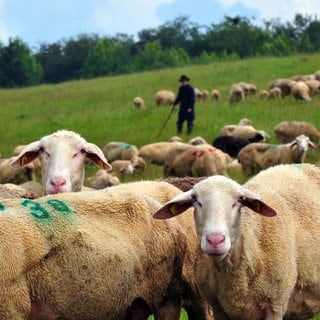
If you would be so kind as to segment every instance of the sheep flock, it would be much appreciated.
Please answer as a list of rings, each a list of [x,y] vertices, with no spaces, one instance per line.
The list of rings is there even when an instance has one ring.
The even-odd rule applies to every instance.
[[[156,320],[180,320],[182,307],[190,320],[222,320],[233,319],[254,320],[309,319],[320,313],[320,217],[320,165],[308,161],[308,154],[319,148],[320,132],[312,123],[290,119],[275,124],[273,132],[267,132],[250,119],[243,117],[236,123],[225,123],[213,137],[190,136],[185,142],[182,136],[174,136],[166,140],[155,140],[143,145],[136,145],[129,141],[107,140],[104,145],[99,145],[68,129],[62,129],[15,147],[10,157],[0,159],[0,253],[0,319],[27,320],[149,320],[151,315]],[[232,107],[254,97],[261,100],[293,98],[307,103],[320,94],[320,71],[313,74],[271,80],[267,88],[259,90],[255,84],[243,81],[232,84],[226,97]],[[196,89],[197,103],[216,104],[224,97],[218,88]],[[161,88],[153,97],[156,108],[170,106],[174,100],[174,92]],[[148,106],[145,97],[138,95],[133,98],[135,108],[144,111]],[[156,167],[161,173],[157,178],[149,179],[149,173]]]

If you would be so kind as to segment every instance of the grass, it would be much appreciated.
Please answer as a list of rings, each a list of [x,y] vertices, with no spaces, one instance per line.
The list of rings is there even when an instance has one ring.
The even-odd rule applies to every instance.
[[[111,77],[103,77],[91,80],[72,81],[54,85],[43,85],[29,88],[5,90],[0,90],[1,111],[0,124],[1,145],[0,150],[3,157],[9,157],[16,145],[28,143],[62,128],[76,131],[82,135],[85,139],[102,147],[110,141],[123,141],[134,144],[139,147],[151,142],[167,140],[176,133],[175,123],[178,113],[173,113],[160,137],[159,132],[170,111],[169,107],[156,107],[153,98],[155,92],[161,89],[167,89],[177,92],[180,74],[186,74],[191,78],[191,82],[196,88],[210,90],[217,88],[221,93],[221,100],[214,102],[204,102],[196,105],[196,118],[193,136],[201,136],[211,143],[223,125],[236,123],[243,117],[251,119],[255,127],[265,130],[270,136],[270,142],[276,142],[273,129],[278,122],[288,120],[308,121],[320,129],[320,96],[314,97],[311,102],[296,101],[291,97],[281,100],[262,101],[256,96],[242,103],[230,105],[227,97],[231,85],[236,82],[243,81],[255,83],[260,90],[267,88],[270,81],[277,78],[284,78],[299,74],[310,74],[318,70],[320,55],[297,55],[292,57],[274,58],[257,58],[246,60],[227,62],[220,62],[204,65],[196,65],[183,68],[168,69]],[[162,167],[152,165],[144,176],[138,176],[133,179],[154,179],[162,176]],[[144,111],[133,107],[133,98],[139,95],[144,99],[147,107]],[[308,153],[306,161],[313,163],[320,161],[320,153],[318,149]],[[88,175],[97,169],[90,167],[87,171]],[[231,176],[241,182],[241,176]],[[188,141],[191,137],[183,136],[184,141]],[[181,319],[187,319],[183,314]]]

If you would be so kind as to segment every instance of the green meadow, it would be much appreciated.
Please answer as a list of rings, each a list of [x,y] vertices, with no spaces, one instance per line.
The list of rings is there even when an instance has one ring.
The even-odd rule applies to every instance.
[[[158,141],[169,140],[176,132],[175,124],[177,116],[176,110],[172,115],[160,136],[160,129],[170,113],[170,107],[156,107],[154,100],[155,92],[162,89],[169,89],[176,93],[179,85],[178,80],[181,74],[187,74],[191,79],[191,84],[201,90],[220,89],[221,99],[215,102],[207,101],[196,104],[196,119],[192,136],[181,135],[185,142],[195,136],[201,136],[211,144],[223,125],[238,123],[241,118],[250,118],[256,128],[265,130],[270,136],[269,142],[276,143],[273,127],[279,122],[285,120],[309,121],[320,130],[320,96],[313,97],[311,102],[297,101],[291,97],[279,100],[270,100],[264,101],[255,96],[241,103],[229,104],[228,93],[232,84],[236,82],[244,81],[256,84],[259,91],[268,88],[269,82],[277,78],[285,78],[300,74],[310,74],[320,69],[320,54],[317,55],[298,55],[289,57],[255,58],[246,60],[226,61],[203,65],[194,65],[181,68],[168,69],[118,76],[75,81],[52,85],[44,85],[28,88],[0,90],[0,106],[1,110],[0,125],[1,146],[0,151],[2,157],[9,157],[15,146],[28,143],[38,139],[59,129],[68,129],[80,133],[87,141],[95,143],[102,148],[109,141],[122,141],[136,145],[138,148],[146,144]],[[153,179],[162,177],[162,167],[152,165],[143,176],[137,176],[133,179]],[[310,150],[305,161],[313,163],[320,161],[320,150]],[[146,109],[138,109],[133,106],[134,96],[141,96],[145,101]],[[87,175],[91,174],[96,168],[90,167],[87,171]],[[182,314],[181,319],[187,319],[186,315]],[[241,180],[239,175],[234,179]]]

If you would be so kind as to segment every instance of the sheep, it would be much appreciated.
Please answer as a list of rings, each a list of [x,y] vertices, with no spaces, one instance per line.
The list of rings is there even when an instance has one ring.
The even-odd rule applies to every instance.
[[[229,178],[221,176],[212,176],[196,184],[193,189],[178,195],[154,213],[153,218],[164,219],[176,216],[193,206],[198,242],[198,248],[195,260],[195,277],[200,290],[213,308],[215,319],[240,319],[247,320],[270,319],[309,319],[320,311],[320,255],[318,247],[320,240],[320,199],[318,191],[320,183],[320,169],[310,164],[304,164],[300,166],[286,164],[273,167],[261,172],[242,186]]]
[[[205,144],[198,145],[189,145],[189,147],[174,150],[167,154],[167,157],[165,158],[164,171],[164,176],[175,176],[180,177],[189,176],[198,177],[211,175],[218,174],[222,174],[227,175],[227,171],[226,167],[228,162],[227,156],[224,152],[209,145]]]
[[[176,141],[182,142],[182,138],[178,136],[173,136],[168,140],[172,142],[178,142]]]
[[[116,160],[112,162],[111,163],[112,168],[110,172],[112,174],[119,177],[130,176],[134,175],[137,171],[141,173],[143,173],[146,171],[147,165],[145,161],[142,157],[136,156],[135,155],[132,159],[128,160]]]
[[[197,102],[200,102],[202,99],[202,91],[200,89],[196,88],[194,88],[195,96]]]
[[[150,197],[140,193],[109,189],[106,191],[94,191],[48,195],[35,200],[7,200],[1,201],[0,246],[2,253],[0,261],[0,319],[27,319],[82,319],[103,320],[138,319],[135,313],[140,314],[140,319],[147,319],[150,314],[154,314],[155,319],[179,319],[184,287],[181,278],[184,255],[186,251],[186,232],[177,221],[163,225],[152,218],[151,214],[160,207],[160,203]]]
[[[287,96],[290,96],[291,92],[291,87],[294,82],[292,79],[282,78],[278,79],[277,79],[270,82],[268,88],[270,94],[270,90],[276,87],[280,88],[281,93],[281,97],[283,98]]]
[[[8,158],[4,158],[0,159],[0,183],[7,183],[18,184],[31,180],[35,181],[34,180],[36,179],[35,172],[35,168],[33,163],[29,163],[24,166],[25,167],[20,167],[16,169],[11,166],[11,162],[15,160],[15,157],[12,157]]]
[[[110,174],[110,173],[103,169],[99,169],[91,176],[87,178],[87,183],[91,189],[103,189],[112,186],[121,184],[120,183],[120,181],[118,177],[114,175]]]
[[[319,80],[320,82],[320,70],[316,71],[314,74],[314,78],[315,80]]]
[[[102,150],[105,157],[111,162],[117,160],[130,160],[133,156],[138,156],[139,152],[139,149],[135,145],[128,143],[120,141],[112,141],[110,142],[109,142],[104,146]]]
[[[236,102],[240,102],[244,100],[245,100],[245,93],[242,87],[238,84],[233,84],[229,92],[229,102],[232,103]]]
[[[247,139],[259,139],[260,135],[264,137],[263,141],[265,141],[270,136],[263,130],[259,130],[250,125],[224,125],[226,126],[222,127],[218,134],[218,136],[230,136],[242,138]]]
[[[5,184],[0,184],[0,198],[1,200],[8,199],[13,199],[22,198],[33,199],[38,198],[38,195],[28,190],[22,186],[10,183],[3,183]]]
[[[140,109],[145,109],[145,105],[144,100],[140,97],[138,96],[134,98],[133,101],[134,106]]]
[[[259,98],[262,100],[267,100],[269,98],[269,94],[268,90],[261,90],[259,94]]]
[[[220,100],[221,95],[219,90],[217,89],[213,89],[211,92],[210,97],[211,95],[211,101],[216,101]]]
[[[172,105],[175,99],[175,95],[172,91],[168,90],[161,90],[155,93],[154,99],[157,107],[168,105]]]
[[[262,134],[258,133],[252,138],[250,139],[241,138],[230,136],[220,136],[216,137],[212,143],[212,146],[219,149],[228,154],[232,157],[237,157],[238,154],[241,149],[247,145],[253,142],[259,142],[264,140],[264,136]]]
[[[310,90],[310,93],[309,93],[311,97],[312,97],[319,94],[320,92],[320,81],[318,80],[308,80],[304,82],[308,85],[308,86]]]
[[[304,82],[302,81],[298,81],[294,83],[293,83],[291,87],[291,95],[297,100],[311,101],[310,94],[310,89],[308,85]]]
[[[207,141],[203,138],[200,136],[196,136],[198,137],[195,137],[189,140],[188,143],[188,144],[195,145],[203,144],[207,144]]]
[[[268,98],[269,99],[281,99],[283,97],[282,93],[281,88],[277,87],[276,87],[269,89]]]
[[[36,181],[29,180],[29,181],[24,182],[19,184],[19,186],[23,188],[27,191],[28,191],[33,194],[37,197],[40,197],[44,195],[44,190],[42,185],[40,182]]]
[[[307,136],[303,135],[299,135],[291,143],[274,145],[275,144],[261,143],[252,143],[248,145],[241,149],[238,155],[238,159],[242,166],[243,174],[245,178],[247,178],[252,175],[255,174],[261,170],[268,168],[268,167],[280,164],[297,163],[303,163],[309,146],[313,149],[315,149],[315,146],[312,142]]]
[[[209,91],[207,90],[202,90],[202,101],[207,101],[209,96]]]
[[[276,136],[278,143],[286,143],[290,142],[298,136],[302,134],[303,134],[309,137],[311,141],[318,144],[319,142],[320,137],[320,133],[314,125],[308,122],[298,121],[283,121],[279,123],[274,127],[274,132]]]
[[[139,156],[143,158],[147,163],[147,165],[149,164],[164,165],[164,160],[166,155],[172,148],[189,146],[188,144],[178,141],[159,141],[161,142],[156,142],[148,144],[145,145],[140,148],[139,152]]]
[[[26,145],[17,157],[11,162],[11,166],[15,168],[19,168],[24,166],[31,162],[38,157],[41,163],[42,185],[43,185],[45,194],[51,194],[63,192],[73,192],[82,190],[84,179],[84,166],[86,158],[91,159],[97,166],[109,171],[111,167],[100,148],[94,144],[88,142],[78,134],[72,131],[64,130],[58,130],[57,132],[44,136],[38,140]]]

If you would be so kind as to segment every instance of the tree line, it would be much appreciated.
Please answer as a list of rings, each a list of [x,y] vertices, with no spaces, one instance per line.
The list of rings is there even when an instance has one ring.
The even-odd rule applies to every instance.
[[[21,38],[11,38],[6,46],[0,43],[0,87],[7,88],[31,86],[43,83],[57,83],[70,80],[94,78],[100,76],[115,75],[171,67],[184,66],[188,64],[200,64],[229,59],[240,59],[258,56],[285,56],[297,53],[309,53],[320,52],[320,21],[309,15],[296,14],[292,22],[281,23],[279,19],[264,20],[262,26],[254,25],[254,20],[239,16],[233,17],[225,16],[221,23],[205,26],[192,22],[187,16],[180,16],[172,21],[167,22],[157,28],[144,29],[139,32],[136,40],[131,36],[120,33],[113,36],[100,37],[95,34],[80,34],[76,38],[64,39],[54,43],[41,43],[34,53]]]

